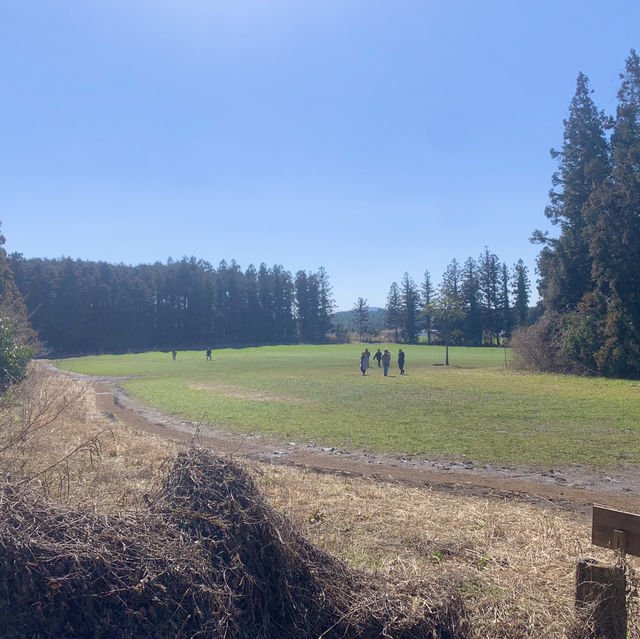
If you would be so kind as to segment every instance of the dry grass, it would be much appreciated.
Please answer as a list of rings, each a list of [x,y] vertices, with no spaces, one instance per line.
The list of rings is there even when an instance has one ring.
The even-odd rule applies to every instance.
[[[95,396],[89,384],[74,381],[63,375],[52,373],[33,365],[27,380],[4,397],[0,411],[0,470],[15,481],[40,486],[47,496],[70,505],[93,503],[99,508],[114,510],[144,505],[144,496],[159,476],[166,460],[174,456],[176,451],[173,444],[148,434],[134,431],[121,422],[109,418],[96,408]]]
[[[579,557],[591,556],[610,562],[612,554],[590,546],[588,516],[549,507],[544,508],[514,501],[450,495],[398,484],[309,473],[288,467],[253,465],[259,486],[269,502],[295,522],[310,541],[353,566],[365,568],[399,585],[415,578],[456,583],[466,599],[473,638],[565,637],[573,615],[574,571]],[[66,378],[36,374],[24,385],[12,408],[5,405],[2,412],[3,438],[19,421],[15,416],[26,410],[36,428],[0,459],[6,471],[40,485],[46,493],[70,504],[93,503],[98,510],[115,510],[139,506],[168,458],[175,456],[175,446],[154,436],[136,432],[96,411],[93,394],[83,385]],[[629,637],[640,637],[637,611],[631,612]],[[61,467],[46,470],[54,461],[76,451]]]
[[[285,467],[272,467],[263,470],[260,485],[270,502],[299,524],[309,539],[321,547],[353,564],[376,570],[397,580],[414,578],[443,579],[459,583],[466,598],[473,637],[564,637],[573,614],[574,574],[577,559],[586,555],[611,562],[612,554],[590,546],[589,522],[586,516],[550,508],[542,508],[514,501],[449,495],[424,489],[376,481],[306,473]],[[640,637],[636,619],[632,618],[630,636]]]
[[[193,390],[204,391],[230,398],[261,402],[274,402],[298,405],[309,405],[312,403],[303,399],[291,395],[277,394],[264,391],[238,387],[215,382],[210,382],[206,384],[188,384],[187,386]]]

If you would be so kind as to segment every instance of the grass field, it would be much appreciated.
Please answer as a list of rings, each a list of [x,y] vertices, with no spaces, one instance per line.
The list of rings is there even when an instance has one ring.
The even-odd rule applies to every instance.
[[[640,464],[640,382],[519,373],[506,364],[505,350],[492,348],[450,348],[451,367],[433,366],[444,362],[444,348],[428,346],[407,346],[406,375],[400,376],[396,365],[397,345],[389,346],[394,357],[390,376],[385,378],[375,362],[365,378],[359,372],[360,345],[288,346],[216,350],[208,363],[203,351],[179,352],[175,362],[167,352],[65,359],[59,363],[61,368],[90,375],[131,376],[121,384],[133,396],[166,412],[237,432],[261,432],[289,441],[317,443],[347,450],[360,450],[436,458],[464,458],[474,462],[552,467],[575,464],[598,468]]]

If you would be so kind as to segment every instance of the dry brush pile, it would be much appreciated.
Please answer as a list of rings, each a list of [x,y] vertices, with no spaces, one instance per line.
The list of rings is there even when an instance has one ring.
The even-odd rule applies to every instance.
[[[5,483],[0,494],[0,625],[6,637],[242,637],[251,638],[358,637],[455,638],[468,636],[463,606],[459,596],[421,583],[404,592],[388,592],[377,580],[355,571],[305,541],[287,521],[262,501],[250,477],[237,464],[198,447],[179,454],[159,489],[151,495],[148,509],[110,516],[54,505],[32,490]]]

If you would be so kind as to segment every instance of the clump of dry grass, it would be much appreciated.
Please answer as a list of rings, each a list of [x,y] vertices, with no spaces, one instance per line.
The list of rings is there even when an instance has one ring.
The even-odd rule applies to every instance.
[[[565,637],[574,615],[574,573],[577,560],[586,555],[612,562],[612,553],[589,546],[590,533],[587,515],[513,501],[451,495],[399,484],[388,484],[373,480],[316,474],[281,466],[260,468],[260,486],[267,499],[301,526],[304,534],[322,548],[354,565],[376,571],[388,578],[400,581],[413,578],[436,579],[457,583],[465,599],[471,624],[471,636],[476,638]],[[630,636],[640,637],[637,613],[630,616]],[[630,558],[629,563],[637,569],[638,561]]]

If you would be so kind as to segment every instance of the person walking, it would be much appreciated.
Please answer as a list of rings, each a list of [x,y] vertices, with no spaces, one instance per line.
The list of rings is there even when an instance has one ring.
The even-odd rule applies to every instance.
[[[378,367],[382,366],[381,365],[381,363],[382,353],[378,347],[376,354],[375,352],[374,356],[373,356],[376,361],[377,359]]]
[[[362,373],[362,375],[366,375],[366,371],[369,367],[369,358],[366,352],[367,351],[365,351],[361,353],[360,364],[360,369]]]
[[[404,375],[405,371],[404,369],[405,355],[403,349],[399,349],[398,358],[398,364],[400,371],[401,375]]]
[[[391,355],[388,349],[385,348],[383,353],[381,357],[383,368],[383,370],[384,376],[388,376],[388,372],[391,359]]]

